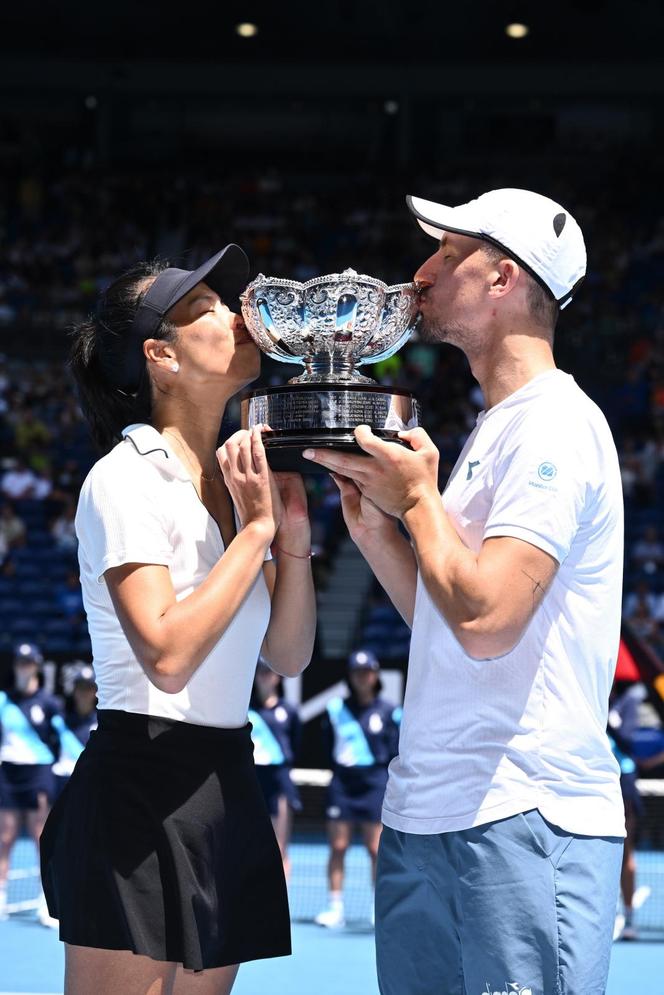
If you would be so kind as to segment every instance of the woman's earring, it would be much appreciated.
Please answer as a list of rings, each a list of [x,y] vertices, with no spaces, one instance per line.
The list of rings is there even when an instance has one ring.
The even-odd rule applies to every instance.
[[[179,364],[176,362],[171,365],[171,371],[176,374],[179,370]]]

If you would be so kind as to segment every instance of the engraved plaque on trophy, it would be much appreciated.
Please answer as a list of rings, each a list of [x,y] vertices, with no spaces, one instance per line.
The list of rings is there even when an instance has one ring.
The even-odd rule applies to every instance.
[[[259,275],[242,293],[242,312],[248,331],[261,350],[277,361],[303,364],[304,372],[281,386],[259,388],[248,393],[241,402],[242,428],[250,428],[257,424],[267,424],[274,430],[264,437],[268,460],[273,470],[324,471],[300,456],[305,448],[335,448],[362,454],[352,432],[358,424],[368,424],[379,437],[399,443],[398,432],[420,424],[420,406],[411,392],[400,388],[384,387],[358,372],[358,366],[383,360],[394,354],[409,338],[417,318],[417,296],[413,283],[388,286],[379,280],[348,269],[341,273],[319,277],[303,283]]]

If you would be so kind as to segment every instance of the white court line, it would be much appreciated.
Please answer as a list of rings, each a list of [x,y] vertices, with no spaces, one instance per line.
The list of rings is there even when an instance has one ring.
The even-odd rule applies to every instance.
[[[37,992],[39,993],[31,992],[33,993],[25,992],[0,992],[0,995],[62,995],[62,992],[54,993],[45,993]]]

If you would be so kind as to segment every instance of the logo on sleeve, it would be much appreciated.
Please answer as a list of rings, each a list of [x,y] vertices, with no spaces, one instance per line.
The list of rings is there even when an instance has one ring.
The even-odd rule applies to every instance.
[[[550,482],[557,476],[557,468],[553,463],[546,461],[540,464],[538,468],[538,476],[545,481]]]
[[[468,461],[468,470],[466,479],[467,481],[471,480],[474,468],[480,465],[480,461],[478,460],[476,461]]]
[[[558,468],[554,463],[548,460],[539,463],[535,471],[534,463],[529,470],[528,485],[541,491],[548,491],[554,493],[558,493],[558,480],[557,482]]]

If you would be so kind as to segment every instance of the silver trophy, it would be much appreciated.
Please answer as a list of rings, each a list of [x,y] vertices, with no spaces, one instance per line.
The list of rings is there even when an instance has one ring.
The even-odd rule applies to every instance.
[[[331,447],[361,453],[352,433],[357,424],[368,424],[379,437],[399,442],[398,432],[419,425],[419,404],[409,391],[380,385],[358,372],[358,366],[383,360],[394,354],[409,338],[417,319],[417,299],[414,283],[389,286],[379,280],[348,269],[341,273],[319,277],[303,283],[260,275],[242,293],[242,313],[249,333],[262,351],[277,361],[302,364],[305,371],[282,386],[262,387],[247,394],[242,401],[242,428],[250,428],[257,424],[268,424],[273,431],[264,438],[269,464],[276,470],[315,470],[315,464],[302,459],[302,449]]]

